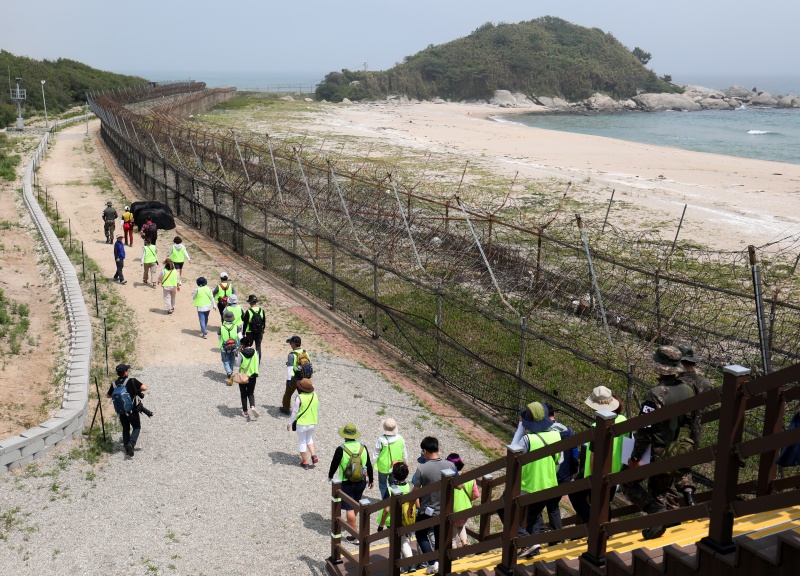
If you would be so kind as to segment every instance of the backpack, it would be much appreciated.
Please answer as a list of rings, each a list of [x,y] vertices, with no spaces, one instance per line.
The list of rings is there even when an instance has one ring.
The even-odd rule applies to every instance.
[[[126,378],[122,384],[114,383],[114,389],[111,396],[112,401],[115,411],[119,414],[125,414],[127,415],[131,413],[133,408],[133,401],[127,389],[127,383],[130,378]]]
[[[236,340],[234,339],[228,339],[223,343],[223,348],[226,353],[231,353],[235,351],[237,347]]]
[[[416,523],[416,506],[415,508],[416,501],[404,502],[401,506],[401,526],[407,526]]]
[[[258,334],[263,333],[265,326],[265,321],[263,309],[259,309],[257,313],[250,311],[251,312],[248,324],[248,331],[252,333]]]
[[[343,473],[344,475],[343,481],[349,481],[355,483],[361,482],[364,478],[364,473],[361,455],[364,450],[364,446],[360,445],[358,452],[354,455],[346,446],[342,446],[344,451],[350,456],[350,460]]]
[[[227,305],[229,296],[227,295],[226,295],[219,298],[219,302],[223,303],[226,307]],[[227,285],[219,284],[219,288],[220,288],[225,291],[227,291],[229,287],[230,288],[231,284],[229,282]]]
[[[310,379],[313,375],[313,366],[307,353],[305,351],[301,352],[295,352],[297,359],[295,366],[295,373],[298,377]]]

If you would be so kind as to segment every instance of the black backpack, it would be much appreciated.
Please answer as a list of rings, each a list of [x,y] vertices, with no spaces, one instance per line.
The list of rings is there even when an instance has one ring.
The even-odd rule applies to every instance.
[[[250,309],[250,315],[248,325],[248,331],[255,334],[259,334],[263,333],[265,326],[265,315],[263,309],[259,308],[257,313]]]

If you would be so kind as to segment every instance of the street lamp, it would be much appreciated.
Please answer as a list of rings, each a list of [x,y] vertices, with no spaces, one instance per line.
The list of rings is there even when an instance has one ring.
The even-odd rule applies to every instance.
[[[41,80],[42,91],[43,101],[44,111],[46,119],[46,128],[50,129],[49,128],[49,123],[47,114],[45,97],[44,86],[46,81],[45,80]]]

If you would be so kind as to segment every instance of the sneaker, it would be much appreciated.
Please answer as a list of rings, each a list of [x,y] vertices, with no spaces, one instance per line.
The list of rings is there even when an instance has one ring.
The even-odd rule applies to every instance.
[[[127,456],[132,457],[134,456],[134,450],[133,446],[129,443],[124,446]]]
[[[438,574],[439,570],[439,565],[438,561],[437,561],[427,567],[426,574]]]
[[[538,555],[541,545],[539,544],[534,544],[519,554],[517,558],[525,558],[532,557]]]
[[[231,379],[233,375],[233,373],[232,372],[228,372],[226,375],[226,376],[227,379]]]
[[[125,280],[120,280],[119,284],[120,283],[122,285],[126,284],[128,282]]]
[[[242,411],[242,413],[243,417],[248,418],[249,418],[249,415],[247,411]]]
[[[207,339],[207,333],[203,333],[205,334],[202,334],[202,338],[205,339]]]
[[[254,406],[250,408],[250,413],[254,419],[259,419],[257,418],[261,415],[260,414],[256,408]]]
[[[167,314],[169,315],[173,314],[173,310],[167,310]]]
[[[349,535],[345,537],[345,540],[349,543],[355,544],[359,544],[359,542],[357,538],[351,535]]]
[[[643,529],[642,534],[643,538],[647,540],[651,539],[655,539],[660,537],[664,535],[668,527],[664,525],[659,525],[654,527]]]
[[[312,458],[312,462],[315,466],[319,461],[319,458],[315,455],[313,455]]]
[[[309,470],[310,466],[307,462],[301,462],[301,467],[305,470]],[[348,540],[349,541],[350,541],[349,539],[353,537],[349,535]]]

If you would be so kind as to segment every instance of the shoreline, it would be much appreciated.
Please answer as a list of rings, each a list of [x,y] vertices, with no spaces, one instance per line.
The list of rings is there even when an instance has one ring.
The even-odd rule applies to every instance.
[[[800,165],[699,152],[590,135],[544,129],[494,120],[492,116],[525,114],[545,110],[543,106],[524,108],[503,108],[487,104],[435,103],[424,102],[402,105],[380,103],[326,106],[311,113],[313,120],[294,127],[298,131],[341,134],[403,148],[441,152],[473,161],[510,180],[519,172],[519,177],[533,180],[542,178],[585,183],[582,199],[607,203],[612,190],[616,190],[610,223],[627,228],[645,220],[663,222],[661,234],[674,235],[685,203],[688,207],[680,237],[715,249],[740,250],[749,244],[764,245],[781,235],[800,234],[800,202],[792,202],[800,193]],[[625,210],[628,221],[615,221],[617,210]]]

